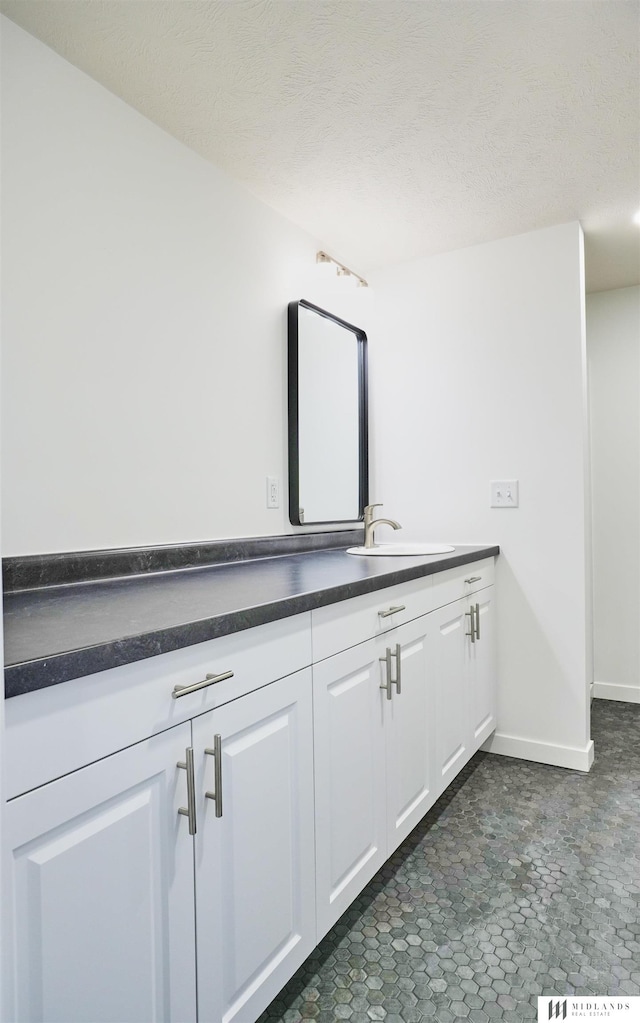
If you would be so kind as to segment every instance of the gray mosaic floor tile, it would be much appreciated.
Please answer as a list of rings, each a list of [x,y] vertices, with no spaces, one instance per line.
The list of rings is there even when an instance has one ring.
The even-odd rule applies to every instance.
[[[589,775],[479,752],[396,853],[385,865],[261,1017],[259,1023],[332,1023],[344,1019],[356,1023],[437,1023],[535,1020],[538,994],[640,995],[640,706],[598,700],[593,703],[592,730],[597,756]]]

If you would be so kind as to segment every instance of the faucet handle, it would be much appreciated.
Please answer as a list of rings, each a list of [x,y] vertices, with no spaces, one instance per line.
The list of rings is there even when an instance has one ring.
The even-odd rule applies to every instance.
[[[382,503],[373,503],[365,506],[364,511],[364,522],[366,526],[372,521],[375,507],[382,507]]]

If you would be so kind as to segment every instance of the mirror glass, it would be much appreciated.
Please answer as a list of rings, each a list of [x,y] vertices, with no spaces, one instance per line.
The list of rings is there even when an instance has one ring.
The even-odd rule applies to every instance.
[[[289,303],[289,506],[291,523],[298,524],[355,521],[361,520],[368,497],[366,334],[360,329],[304,300]]]

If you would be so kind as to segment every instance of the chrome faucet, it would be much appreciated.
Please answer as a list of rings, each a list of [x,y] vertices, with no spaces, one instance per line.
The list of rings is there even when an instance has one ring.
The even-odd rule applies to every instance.
[[[380,524],[388,524],[396,530],[402,528],[397,521],[386,518],[373,519],[373,509],[376,507],[382,507],[382,503],[374,503],[366,506],[364,510],[364,548],[371,548],[378,546],[374,541],[374,529]]]

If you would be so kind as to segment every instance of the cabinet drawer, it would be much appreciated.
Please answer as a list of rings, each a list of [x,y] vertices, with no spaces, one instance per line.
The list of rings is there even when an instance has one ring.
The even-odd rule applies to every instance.
[[[240,697],[311,663],[310,613],[306,613],[237,633],[33,692],[7,700],[4,765],[7,799],[23,793],[186,720]],[[205,679],[208,673],[217,675],[232,670],[233,677],[174,700],[172,694],[175,685],[188,686]]]
[[[315,662],[384,633],[431,610],[432,606],[431,593],[433,577],[429,576],[320,608],[311,612],[313,656]]]
[[[438,608],[493,584],[495,573],[495,563],[493,557],[484,560],[437,574],[433,578],[433,586],[431,594],[433,602],[431,610]]]

